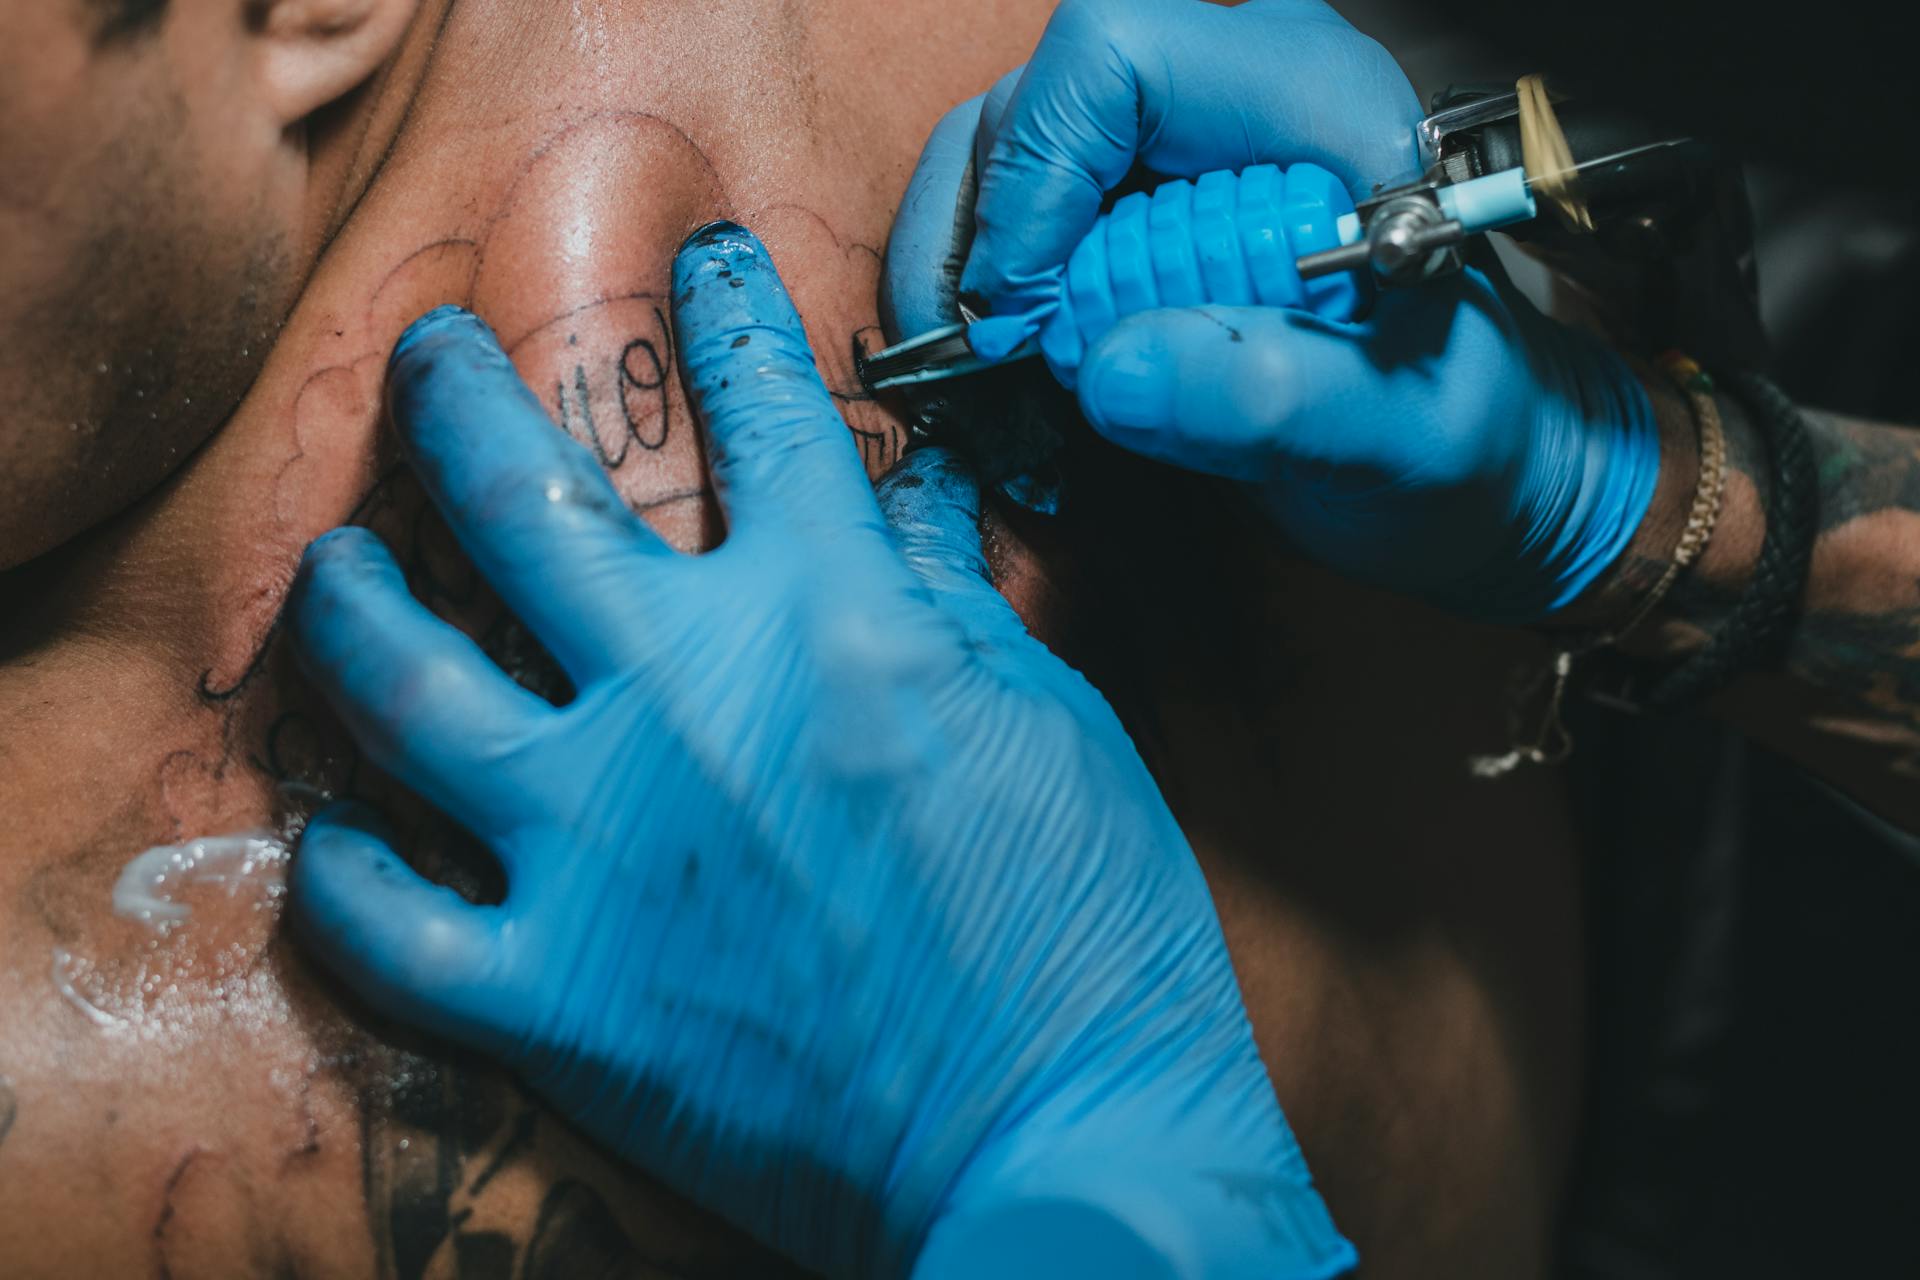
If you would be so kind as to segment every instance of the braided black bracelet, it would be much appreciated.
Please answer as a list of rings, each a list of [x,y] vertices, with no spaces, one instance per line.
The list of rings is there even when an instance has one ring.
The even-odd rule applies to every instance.
[[[1817,524],[1819,498],[1817,476],[1808,429],[1797,407],[1775,384],[1755,373],[1734,370],[1718,379],[1746,408],[1769,448],[1772,488],[1765,501],[1766,532],[1753,576],[1729,615],[1705,648],[1642,687],[1625,689],[1625,701],[1649,711],[1667,711],[1702,700],[1721,689],[1740,671],[1773,667],[1783,661],[1803,600]]]

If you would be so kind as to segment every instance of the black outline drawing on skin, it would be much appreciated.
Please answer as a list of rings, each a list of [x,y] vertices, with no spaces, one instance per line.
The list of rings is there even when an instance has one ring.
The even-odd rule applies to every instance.
[[[197,1159],[206,1153],[203,1147],[196,1145],[179,1159],[165,1181],[161,1197],[161,1206],[150,1233],[153,1247],[157,1275],[163,1280],[172,1280],[172,1272],[166,1257],[166,1234],[175,1216],[174,1198],[184,1178]]]
[[[842,416],[859,447],[863,464],[871,470],[885,471],[902,457],[907,439],[904,429],[891,423],[880,429],[862,426],[846,413],[847,406],[878,403],[859,377],[859,356],[869,339],[876,348],[885,346],[884,333],[876,322],[856,329],[844,347],[814,342],[814,355],[831,398],[844,409]],[[791,202],[779,202],[754,209],[748,218],[763,221],[777,214],[801,215],[821,231],[845,260],[864,259],[873,274],[876,297],[885,255],[872,246],[843,237],[828,219],[809,207]]]
[[[426,256],[456,249],[465,251],[473,255],[467,274],[467,281],[460,295],[461,305],[470,305],[480,267],[481,243],[471,238],[454,236],[433,241],[414,250],[391,268],[369,299],[365,312],[370,315],[376,312],[387,289],[411,267]]]
[[[196,693],[203,702],[216,704],[232,700],[245,690],[262,668],[272,652],[281,628],[282,615],[276,614],[269,628],[248,664],[232,684],[219,688],[212,687],[213,668],[209,667],[203,670],[197,684]]]
[[[660,345],[666,348],[664,358],[658,346],[648,339],[636,338],[630,340],[622,350],[619,362],[619,382],[622,411],[632,439],[644,449],[657,450],[664,446],[670,434],[671,418],[669,397],[674,365],[672,330],[661,310],[656,306],[655,315],[663,336]],[[657,394],[660,402],[658,438],[648,439],[635,418],[629,392],[635,390]],[[651,367],[652,382],[643,381],[633,370],[633,358],[636,352],[644,353]]]
[[[0,1148],[3,1148],[15,1121],[17,1113],[17,1100],[10,1081],[4,1074],[0,1074]]]
[[[611,429],[612,444],[595,413],[594,380],[581,360],[573,363],[571,382],[563,375],[555,378],[550,414],[565,433],[592,450],[603,470],[617,474],[635,446],[648,453],[660,451],[671,439],[676,378],[672,329],[659,294],[646,291],[599,299],[572,309],[525,333],[507,352],[510,358],[531,341],[590,312],[625,303],[647,303],[652,320],[651,332],[628,337],[612,361],[611,379],[622,429]],[[655,402],[652,412],[636,411],[633,394],[636,390]],[[636,353],[644,354],[650,381],[636,375],[632,366]],[[568,332],[567,347],[577,347],[579,335]],[[601,415],[611,421],[612,411],[602,404]],[[630,509],[641,510],[644,504],[629,503]]]
[[[197,695],[203,702],[215,704],[231,701],[246,689],[261,671],[272,654],[284,620],[284,611],[277,612],[248,664],[233,683],[220,689],[211,686],[213,670],[210,666],[202,672],[197,685]],[[402,477],[411,474],[404,465],[396,464],[381,473],[367,493],[343,522],[347,524],[364,524],[370,512],[390,497],[392,485]],[[334,366],[316,373],[309,381],[309,385],[320,376],[350,366]]]
[[[477,289],[496,230],[518,209],[521,188],[537,166],[570,138],[588,128],[608,124],[645,123],[664,127],[698,158],[706,180],[718,195],[718,212],[712,216],[727,216],[734,205],[733,197],[707,153],[684,127],[657,113],[644,111],[589,111],[552,132],[516,165],[514,176],[495,208],[488,215],[481,230],[472,288]],[[502,347],[510,352],[535,332],[550,326],[562,316],[553,316],[516,335],[498,334]],[[563,315],[569,315],[630,294],[608,294],[589,300]],[[695,228],[690,224],[684,230],[690,234]]]
[[[847,423],[860,448],[863,465],[880,469],[889,468],[904,455],[905,438],[898,428],[891,427],[878,431],[857,426],[849,419]],[[884,346],[884,332],[877,324],[862,327],[853,334],[850,345],[850,354],[856,373],[860,359],[869,348],[867,343],[876,337],[872,350]],[[829,393],[838,402],[873,401],[876,397],[863,389],[858,395],[842,394],[829,388]]]
[[[328,761],[327,742],[316,719],[302,708],[284,709],[270,722],[265,732],[262,751],[249,755],[249,764],[270,779],[287,799],[304,800],[330,799],[334,794],[356,795],[362,757],[357,745],[348,737],[337,758],[342,762],[341,777],[336,783],[312,779]],[[288,742],[289,735],[296,736],[296,741]]]

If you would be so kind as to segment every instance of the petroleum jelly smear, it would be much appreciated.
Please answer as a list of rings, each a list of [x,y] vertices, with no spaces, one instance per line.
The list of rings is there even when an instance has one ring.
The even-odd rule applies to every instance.
[[[267,900],[278,898],[284,889],[284,870],[290,854],[287,844],[273,833],[256,831],[229,835],[204,837],[179,844],[153,847],[134,857],[124,868],[111,894],[115,914],[141,922],[163,934],[191,917],[192,907],[175,896],[192,885],[224,885],[228,897],[236,896],[243,887],[257,886]]]

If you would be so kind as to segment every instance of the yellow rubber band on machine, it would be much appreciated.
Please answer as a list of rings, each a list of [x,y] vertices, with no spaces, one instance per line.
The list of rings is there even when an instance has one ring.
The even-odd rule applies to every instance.
[[[1576,166],[1566,136],[1559,122],[1543,77],[1534,73],[1516,81],[1518,116],[1524,167],[1531,191],[1553,208],[1563,227],[1575,233],[1592,233],[1595,223],[1579,184]]]

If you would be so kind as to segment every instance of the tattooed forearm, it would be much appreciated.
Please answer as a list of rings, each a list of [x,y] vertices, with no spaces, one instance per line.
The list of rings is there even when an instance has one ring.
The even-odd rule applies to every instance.
[[[1714,709],[1904,824],[1920,830],[1920,803],[1905,798],[1920,770],[1920,431],[1805,410],[1818,479],[1818,519],[1807,588],[1779,671],[1739,680],[1716,701]],[[1720,628],[1751,576],[1765,530],[1770,491],[1768,454],[1763,440],[1737,401],[1723,394],[1717,398],[1729,443],[1729,474],[1723,510],[1702,560],[1680,577],[1656,614],[1623,644],[1636,657],[1678,662]],[[1661,422],[1665,477],[1645,527],[1589,610],[1588,624],[1627,613],[1660,576],[1675,544],[1699,472],[1691,414],[1676,394],[1652,388]]]
[[[1920,431],[1806,412],[1818,477],[1818,520],[1806,595],[1786,652],[1785,671],[1820,693],[1843,700],[1864,729],[1869,721],[1879,736],[1894,730],[1920,747]],[[1750,555],[1764,531],[1768,489],[1766,453],[1742,411],[1722,398],[1729,431],[1731,487],[1741,492],[1714,536],[1738,545],[1739,557],[1726,557],[1678,581],[1665,613],[1703,639],[1720,625],[1751,571]]]
[[[1892,766],[1910,776],[1920,755],[1920,433],[1909,428],[1854,421],[1820,413],[1807,413],[1819,474],[1820,516],[1806,600],[1788,652],[1788,673],[1839,702],[1842,732],[1873,738],[1897,749]]]
[[[1882,611],[1825,609],[1808,612],[1796,635],[1789,669],[1820,688],[1849,698],[1864,714],[1912,734],[1920,725],[1920,605]]]
[[[1819,528],[1823,534],[1840,528],[1853,521],[1886,512],[1920,515],[1920,432],[1907,427],[1863,422],[1806,410],[1819,468],[1821,501]]]
[[[0,1147],[3,1147],[13,1125],[16,1114],[16,1102],[11,1083],[4,1075],[0,1075]]]

